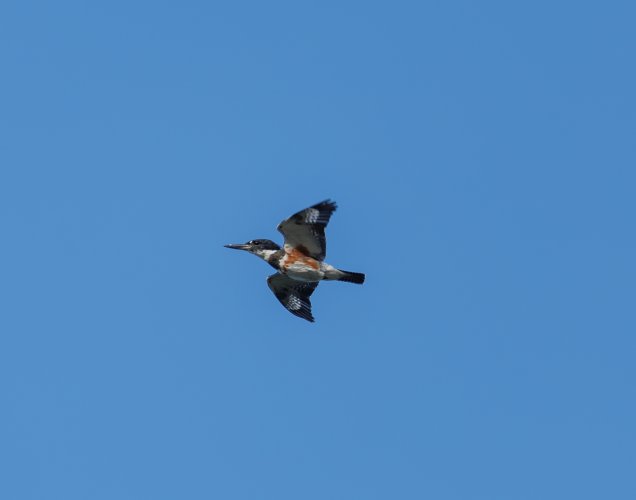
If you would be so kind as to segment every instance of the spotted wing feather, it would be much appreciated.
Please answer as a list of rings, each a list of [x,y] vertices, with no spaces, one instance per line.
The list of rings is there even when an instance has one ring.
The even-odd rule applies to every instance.
[[[294,248],[319,261],[323,261],[326,256],[326,247],[325,228],[337,206],[334,201],[326,200],[298,212],[279,224],[278,229],[285,237],[285,248],[287,251]]]
[[[310,322],[314,322],[314,318],[312,315],[310,297],[318,285],[318,282],[301,282],[290,278],[280,273],[276,273],[268,277],[267,282],[269,287],[276,297],[287,310],[293,314]]]

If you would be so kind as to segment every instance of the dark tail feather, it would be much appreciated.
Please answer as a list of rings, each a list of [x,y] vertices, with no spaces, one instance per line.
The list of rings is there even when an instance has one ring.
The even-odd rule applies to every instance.
[[[344,275],[337,280],[340,281],[349,282],[353,283],[360,284],[364,283],[365,279],[365,274],[361,273],[351,272],[341,270]]]

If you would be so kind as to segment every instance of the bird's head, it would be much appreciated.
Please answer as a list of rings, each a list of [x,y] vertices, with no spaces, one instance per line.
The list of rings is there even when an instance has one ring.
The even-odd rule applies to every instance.
[[[273,253],[280,250],[280,246],[271,240],[263,239],[256,239],[243,244],[229,244],[224,246],[227,248],[243,250],[256,255],[266,260]]]

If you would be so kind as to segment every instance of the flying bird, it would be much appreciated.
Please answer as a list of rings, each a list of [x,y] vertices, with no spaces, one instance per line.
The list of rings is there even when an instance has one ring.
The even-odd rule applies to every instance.
[[[365,274],[340,270],[324,262],[326,255],[326,246],[325,229],[337,205],[334,201],[326,200],[298,212],[280,223],[277,228],[284,236],[283,248],[271,240],[265,239],[251,240],[244,244],[227,244],[226,248],[244,250],[261,258],[278,271],[267,278],[267,282],[270,289],[285,308],[294,315],[311,322],[315,322],[311,309],[310,297],[321,280],[334,280],[362,284],[365,279]]]

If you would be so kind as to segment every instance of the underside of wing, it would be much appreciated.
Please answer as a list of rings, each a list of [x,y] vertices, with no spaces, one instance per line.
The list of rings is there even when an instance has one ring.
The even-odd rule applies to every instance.
[[[326,257],[326,249],[325,228],[337,206],[335,202],[326,200],[317,204],[298,212],[279,224],[278,229],[285,237],[285,250],[295,249],[300,251],[309,256],[321,261]]]
[[[276,297],[287,310],[293,314],[310,322],[315,322],[311,310],[311,306],[310,297],[318,285],[318,282],[303,282],[292,279],[280,273],[276,273],[268,277],[267,282],[269,287]]]

